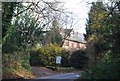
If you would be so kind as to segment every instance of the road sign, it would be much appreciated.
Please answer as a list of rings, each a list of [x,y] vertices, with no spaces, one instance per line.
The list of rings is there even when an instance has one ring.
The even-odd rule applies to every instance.
[[[56,59],[56,64],[60,64],[61,63],[61,59],[62,57],[61,56],[57,56]]]

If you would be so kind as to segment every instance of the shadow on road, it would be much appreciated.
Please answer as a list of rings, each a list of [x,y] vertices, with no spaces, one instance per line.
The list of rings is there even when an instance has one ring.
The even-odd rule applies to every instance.
[[[4,81],[74,81],[74,79],[27,79],[25,80],[21,79],[23,80],[12,79],[9,79],[5,80],[1,80]]]

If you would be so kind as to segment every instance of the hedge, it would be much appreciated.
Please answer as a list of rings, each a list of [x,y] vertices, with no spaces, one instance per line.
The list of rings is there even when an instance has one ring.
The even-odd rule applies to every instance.
[[[59,56],[61,56],[63,61],[63,59],[64,59],[68,59],[66,58],[70,55],[69,52],[68,52],[64,49],[58,45],[56,44],[49,44],[51,45],[46,45],[42,47],[37,47],[33,49],[30,53],[30,61],[31,65],[36,66],[55,66],[56,65],[55,60],[56,62],[56,57]],[[61,65],[66,66],[68,66],[68,63],[65,64],[65,62],[64,64],[62,60],[62,63]]]

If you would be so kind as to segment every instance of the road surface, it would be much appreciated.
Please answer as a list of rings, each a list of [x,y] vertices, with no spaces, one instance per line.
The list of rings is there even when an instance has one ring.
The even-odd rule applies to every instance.
[[[10,81],[73,81],[79,77],[81,73],[79,72],[75,72],[77,73],[71,73],[59,74],[50,76],[42,77],[36,79],[32,79],[28,80],[30,79],[26,80],[9,80]],[[2,81],[4,81],[3,79]],[[5,81],[6,81],[6,80],[5,79]],[[8,80],[7,80],[7,81],[8,81]]]
[[[44,77],[36,78],[38,79],[26,80],[29,81],[73,81],[79,77],[80,75],[79,74],[81,73],[66,73],[64,74],[59,74],[51,76]]]
[[[77,79],[80,75],[79,74],[81,73],[68,73],[64,74],[59,74],[52,76],[42,77],[37,79]]]

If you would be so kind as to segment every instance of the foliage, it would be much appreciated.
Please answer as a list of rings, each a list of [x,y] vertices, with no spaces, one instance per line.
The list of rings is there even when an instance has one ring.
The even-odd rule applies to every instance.
[[[71,57],[70,51],[63,50],[62,52],[62,56],[61,65],[63,67],[70,67],[71,65],[70,57]]]
[[[40,33],[42,33],[40,28],[38,27],[39,23],[38,25],[38,20],[35,18],[34,17],[30,12],[26,11],[23,13],[26,15],[21,14],[16,17],[13,22],[13,25],[10,26],[12,27],[10,31],[11,31],[11,35],[10,36],[6,38],[6,41],[3,45],[3,52],[7,53],[11,52],[11,53],[15,51],[19,51],[17,50],[21,51],[27,49],[32,46],[33,43],[34,45],[35,41],[39,41],[41,37],[42,34]]]
[[[92,41],[89,39],[96,38],[96,42],[98,38],[98,33],[100,33],[100,28],[104,26],[102,24],[104,19],[102,18],[105,18],[108,13],[109,12],[105,11],[105,6],[101,3],[103,2],[95,2],[97,3],[93,2],[89,13],[88,15],[89,15],[86,26],[86,33],[85,38],[88,42]]]
[[[60,30],[58,21],[55,17],[52,24],[53,26],[53,28],[51,28],[49,38],[50,36],[50,40],[48,40],[52,42],[50,43],[54,43],[52,44],[56,43],[60,45],[62,41],[62,36],[60,34]]]
[[[86,50],[76,50],[78,51],[74,51],[72,54],[70,60],[71,58],[71,65],[76,68],[82,69],[87,67],[88,61],[88,57],[85,51]]]
[[[82,78],[87,79],[119,79],[119,74],[120,72],[119,67],[120,67],[119,63],[120,59],[116,59],[110,56],[110,52],[109,54],[108,52],[104,54],[104,58],[102,58],[102,59],[98,64],[93,66],[89,69],[86,70],[85,73],[82,74]]]
[[[16,54],[16,52],[12,54],[3,54],[2,61],[3,59],[3,67],[6,68],[14,68],[15,69],[23,67],[23,68],[31,70],[30,69],[30,67],[29,62],[27,62],[29,59],[28,53],[29,54],[28,52],[17,52]],[[23,58],[22,54],[26,54],[25,58],[24,56]],[[17,55],[18,54],[20,55]]]
[[[9,2],[7,3],[3,3],[3,9],[2,7],[3,11],[2,15],[3,19],[2,17],[3,23],[2,21],[3,30],[1,31],[5,32],[3,34],[2,47],[3,51],[2,49],[3,54],[2,56],[3,64],[2,68],[5,68],[2,70],[8,69],[4,73],[3,71],[3,76],[4,74],[6,75],[8,70],[8,73],[9,75],[9,70],[14,68],[15,70],[22,69],[20,70],[24,69],[28,71],[31,71],[31,68],[29,62],[29,55],[28,50],[29,52],[28,41],[29,41],[28,36],[32,35],[31,34],[27,35],[29,34],[23,31],[27,31],[31,32],[31,30],[30,30],[28,25],[30,24],[28,23],[34,23],[29,26],[32,27],[36,27],[34,26],[35,24],[35,19],[31,18],[30,19],[30,14],[28,17],[27,11],[23,14],[26,14],[26,16],[22,15],[22,14],[15,16],[15,10],[19,9],[19,8],[23,9],[23,5],[20,3],[13,3]],[[23,21],[25,20],[25,22],[21,22]],[[5,78],[4,76],[2,77]],[[29,18],[29,22],[28,20]],[[32,31],[34,31],[33,29]],[[11,70],[10,72],[12,72]]]
[[[54,5],[58,5],[58,2],[55,1],[51,2],[47,2],[43,0],[38,2],[33,2],[29,4],[27,3],[25,4],[17,2],[3,2],[2,5],[2,33],[3,31],[2,38],[2,46],[3,58],[2,56],[3,62],[3,68],[8,69],[6,72],[7,75],[7,71],[12,68],[18,69],[19,68],[23,68],[29,70],[30,70],[29,57],[30,59],[29,53],[28,53],[32,46],[37,43],[43,40],[43,34],[42,30],[46,27],[46,29],[51,26],[51,22],[54,15],[53,14],[59,15],[58,14],[59,8]],[[57,9],[55,8],[57,7]]]
[[[5,33],[3,33],[2,48],[3,56],[2,54],[3,66],[2,68],[5,68],[2,70],[9,69],[3,73],[3,75],[5,74],[6,76],[8,70],[8,75],[9,74],[9,70],[13,68],[18,71],[18,69],[20,70],[24,69],[28,71],[31,71],[31,69],[29,61],[30,58],[29,51],[33,45],[35,43],[41,40],[42,40],[43,36],[41,33],[41,29],[43,28],[43,25],[40,26],[38,22],[38,19],[34,16],[36,15],[30,14],[33,13],[31,9],[30,11],[29,7],[28,10],[24,10],[25,9],[25,8],[22,3],[13,3],[9,2],[7,3],[3,3],[3,8],[2,6],[3,11],[2,16],[2,21],[3,30],[1,30]],[[17,14],[22,11],[23,10],[25,11],[21,12],[23,13]]]
[[[60,34],[59,35],[59,30],[57,29],[54,29],[50,30],[51,35],[50,33],[50,36],[49,34],[50,38],[52,44],[56,43],[60,45],[62,41],[62,38]]]
[[[67,72],[71,72],[77,70],[73,67],[62,67],[50,66],[46,66],[46,68],[48,68],[54,71]]]
[[[16,2],[9,3],[11,2],[8,3],[4,2],[2,4],[2,11],[3,9],[2,16],[2,28],[3,26],[2,31],[3,31],[2,36],[4,39],[7,37],[10,32],[9,31],[10,27],[11,29],[11,24],[12,18],[14,14],[14,12],[16,8],[14,8],[18,5],[17,4]],[[5,38],[4,38],[4,37],[5,37]]]
[[[68,72],[75,71],[75,68],[71,67],[57,67],[57,71],[64,72]]]
[[[44,65],[42,66],[51,65],[55,65],[56,56],[60,56],[63,57],[61,56],[65,57],[65,53],[67,53],[63,51],[65,50],[61,47],[58,46],[60,45],[54,44],[49,44],[51,45],[47,45],[43,47],[37,47],[33,50],[30,52],[31,57],[30,58],[31,65]]]
[[[94,47],[92,48],[91,49],[94,49],[94,55],[95,53],[94,57],[95,61],[100,60],[101,57],[102,59],[103,52],[108,50],[112,50],[113,52],[112,56],[113,55],[117,54],[119,51],[120,46],[118,41],[120,40],[118,37],[120,26],[118,22],[119,22],[119,16],[120,18],[119,13],[120,13],[117,6],[114,6],[116,5],[114,4],[119,5],[119,3],[114,3],[113,6],[109,7],[111,6],[106,7],[102,2],[95,2],[97,3],[92,3],[92,5],[89,13],[89,17],[86,27],[86,32],[87,32],[85,36],[88,43],[89,43],[88,47]],[[90,49],[88,50],[91,51]],[[114,38],[114,42],[113,40]]]
[[[29,71],[24,68],[22,68],[17,69],[11,68],[7,69],[9,68],[3,68],[3,72],[2,70],[3,74],[2,77],[3,81],[5,79],[29,79],[34,78],[36,77],[31,74],[33,73]]]
[[[41,65],[46,66],[57,66],[68,67],[72,66],[76,68],[82,69],[86,67],[87,67],[88,61],[88,57],[85,52],[86,51],[80,50],[76,51],[71,54],[73,55],[70,55],[70,52],[65,50],[61,47],[58,46],[60,45],[53,44],[49,44],[51,45],[47,45],[43,47],[38,47],[31,51],[30,54],[31,55],[30,58],[31,65],[37,66]],[[56,64],[55,65],[56,56],[60,56],[62,57],[61,64],[62,65]]]
[[[110,6],[105,7],[104,4],[97,2],[92,4],[91,9],[89,13],[89,19],[87,23],[87,29],[86,40],[88,41],[89,45],[88,47],[94,47],[90,49],[94,49],[94,53],[90,53],[91,50],[89,49],[88,53],[89,55],[93,55],[95,56],[91,58],[94,59],[94,65],[89,68],[91,69],[86,70],[85,73],[83,73],[82,77],[85,79],[118,79],[119,77],[120,69],[119,71],[120,63],[119,65],[120,57],[120,50],[119,52],[120,46],[120,42],[117,41],[120,41],[119,34],[120,36],[120,26],[118,22],[120,22],[120,15],[119,7],[120,3],[115,2],[111,3],[112,6],[108,5]],[[101,14],[104,14],[103,16],[101,15],[101,17],[99,20],[99,15]],[[93,20],[97,18],[98,18],[98,20]],[[103,5],[104,6],[100,6],[102,5]],[[99,9],[94,9],[97,8]],[[98,26],[101,25],[100,27]]]
[[[29,62],[29,55],[28,54],[30,53],[26,52],[22,52],[18,51],[20,52],[15,52],[12,54],[3,54],[2,57],[2,64],[3,62],[2,69],[3,67],[3,72],[2,72],[4,80],[5,79],[13,78],[17,77],[16,76],[15,77],[13,73],[19,72],[19,74],[23,74],[23,72],[26,74],[30,74],[31,72],[31,68]],[[25,57],[22,56],[25,55]],[[11,76],[9,76],[10,73]]]

